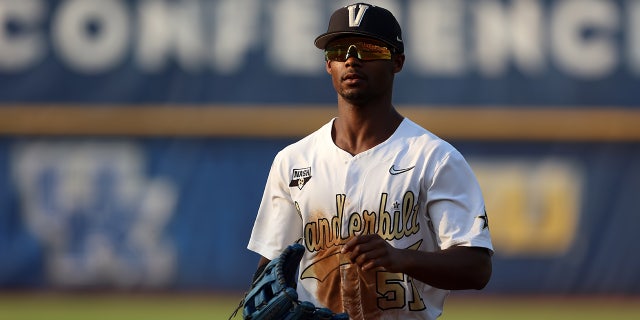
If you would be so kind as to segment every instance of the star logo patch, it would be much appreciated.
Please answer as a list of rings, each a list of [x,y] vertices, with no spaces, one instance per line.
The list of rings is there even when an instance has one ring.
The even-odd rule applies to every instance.
[[[482,220],[483,220],[483,224],[482,229],[487,229],[489,228],[488,217],[485,208],[484,213],[485,214],[475,217]]]

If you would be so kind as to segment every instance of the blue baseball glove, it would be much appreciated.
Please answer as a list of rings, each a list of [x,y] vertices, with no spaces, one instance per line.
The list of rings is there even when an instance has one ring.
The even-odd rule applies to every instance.
[[[241,304],[243,311],[243,319],[248,320],[277,320],[316,319],[349,320],[347,313],[335,313],[327,308],[318,308],[310,302],[306,301],[302,302],[298,300],[298,295],[296,291],[297,281],[296,282],[298,266],[305,250],[303,246],[296,243],[287,247],[279,257],[269,262],[266,266],[255,278],[249,291],[245,296]],[[234,317],[238,309],[231,317]]]

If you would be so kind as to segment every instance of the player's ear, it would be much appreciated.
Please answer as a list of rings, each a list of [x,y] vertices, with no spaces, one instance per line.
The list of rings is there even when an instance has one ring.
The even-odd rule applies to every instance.
[[[395,73],[397,73],[401,71],[403,67],[405,60],[405,55],[402,53],[398,54],[396,54],[392,55],[393,71]]]
[[[331,61],[327,60],[325,62],[325,68],[327,73],[330,74],[331,74]]]

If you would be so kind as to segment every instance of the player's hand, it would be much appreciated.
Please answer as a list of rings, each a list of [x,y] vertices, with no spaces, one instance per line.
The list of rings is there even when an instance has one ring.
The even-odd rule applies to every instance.
[[[356,264],[365,271],[380,267],[387,271],[393,272],[398,268],[398,264],[401,260],[400,255],[400,251],[392,246],[386,241],[376,234],[356,236],[347,242],[342,249],[342,253],[348,257],[352,263]]]

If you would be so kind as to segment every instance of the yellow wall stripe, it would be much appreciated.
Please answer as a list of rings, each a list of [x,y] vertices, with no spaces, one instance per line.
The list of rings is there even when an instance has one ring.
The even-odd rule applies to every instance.
[[[0,135],[124,136],[175,137],[301,137],[315,130],[336,115],[336,107],[332,105],[277,106],[235,105],[78,105],[1,105],[0,110]],[[400,112],[442,137],[448,139],[522,141],[640,141],[640,109],[630,109],[611,107],[594,109],[590,108],[545,107],[535,108],[509,108],[505,107],[475,108],[452,106],[406,106],[398,106]]]

